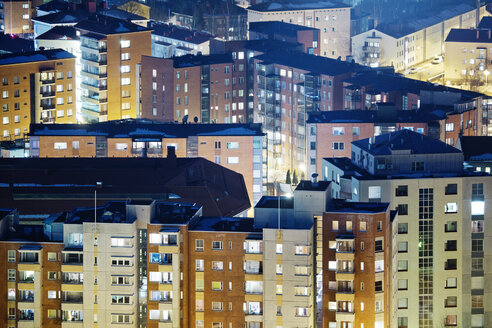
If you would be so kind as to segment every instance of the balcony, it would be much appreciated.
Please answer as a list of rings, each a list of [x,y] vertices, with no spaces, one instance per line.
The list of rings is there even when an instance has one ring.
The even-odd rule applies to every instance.
[[[51,110],[56,108],[56,104],[54,103],[41,103],[40,106],[41,106],[43,110]]]
[[[83,293],[81,292],[63,292],[62,295],[62,302],[67,303],[83,303]]]
[[[56,79],[54,78],[56,77],[51,77],[53,78],[41,80],[41,83],[44,85],[51,84],[55,84]]]
[[[21,290],[20,293],[19,297],[18,302],[34,302],[34,292],[32,291]]]
[[[53,117],[45,117],[40,119],[41,123],[46,124],[51,124],[55,123],[56,119]]]
[[[42,98],[55,97],[55,91],[49,90],[51,91],[44,91],[42,89],[40,93]]]
[[[64,253],[63,262],[64,265],[83,265],[83,254],[81,253]]]

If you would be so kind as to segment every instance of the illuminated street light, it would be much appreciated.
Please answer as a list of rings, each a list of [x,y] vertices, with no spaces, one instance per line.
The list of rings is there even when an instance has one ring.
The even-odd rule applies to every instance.
[[[484,72],[486,80],[486,84],[488,84],[488,75],[491,73],[487,70],[484,71]]]

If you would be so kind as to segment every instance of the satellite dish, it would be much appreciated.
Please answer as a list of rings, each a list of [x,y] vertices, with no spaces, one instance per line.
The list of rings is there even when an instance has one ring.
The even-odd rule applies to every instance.
[[[184,117],[182,119],[182,123],[185,124],[187,123],[188,119],[188,115],[184,115]]]

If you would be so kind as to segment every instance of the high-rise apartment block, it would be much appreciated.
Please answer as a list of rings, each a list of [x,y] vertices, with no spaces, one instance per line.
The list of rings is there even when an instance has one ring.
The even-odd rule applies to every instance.
[[[245,64],[234,65],[232,54],[215,54],[207,56],[198,55],[198,56],[189,55],[167,59],[144,56],[142,60],[142,117],[155,120],[171,122],[176,121],[184,121],[204,123],[246,123],[246,113],[247,109],[246,96]],[[244,59],[245,52],[241,52],[235,55]],[[236,77],[236,70],[241,75]]]
[[[352,142],[351,158],[325,158],[322,171],[324,179],[331,180],[332,196],[356,201],[389,202],[391,208],[399,210],[395,226],[396,239],[393,245],[395,256],[392,262],[395,267],[392,286],[395,308],[392,315],[393,327],[488,327],[491,320],[486,309],[490,299],[487,277],[491,274],[486,264],[487,246],[490,242],[486,222],[489,216],[486,212],[492,190],[492,177],[483,173],[463,171],[463,152],[442,142],[408,130],[401,131]]]
[[[75,27],[80,32],[81,68],[82,79],[81,84],[81,114],[80,121],[85,122],[113,120],[125,118],[136,118],[140,112],[140,85],[137,65],[141,60],[142,55],[151,55],[151,30],[127,21],[101,15],[95,15],[79,23]]]
[[[268,140],[268,160],[270,164],[269,181],[285,176],[284,172],[297,170],[299,174],[305,174],[307,166],[306,160],[307,142],[306,123],[309,113],[320,111],[330,111],[342,108],[343,102],[343,92],[342,83],[343,79],[349,78],[359,66],[346,62],[300,53],[287,55],[280,52],[269,52],[255,57],[254,84],[254,121],[262,124]]]
[[[29,123],[76,123],[75,92],[76,83],[75,72],[75,58],[72,54],[60,49],[8,54],[0,56],[0,77],[2,81],[0,86],[1,94],[0,103],[2,108],[1,135],[1,140],[10,140],[21,139],[29,133]]]
[[[317,43],[320,55],[325,57],[345,59],[350,53],[350,5],[335,1],[318,1],[304,0],[299,2],[265,2],[254,5],[247,8],[248,14],[248,23],[263,21],[279,21],[316,28],[320,30],[320,39]]]

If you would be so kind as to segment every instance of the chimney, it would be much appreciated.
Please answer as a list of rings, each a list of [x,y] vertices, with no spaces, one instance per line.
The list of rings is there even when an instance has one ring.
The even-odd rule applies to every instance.
[[[316,173],[314,173],[312,174],[311,183],[313,187],[317,187],[318,186],[318,182],[317,177],[318,179],[318,174]]]
[[[477,28],[476,33],[476,38],[478,41],[479,37],[479,31]]]

